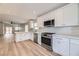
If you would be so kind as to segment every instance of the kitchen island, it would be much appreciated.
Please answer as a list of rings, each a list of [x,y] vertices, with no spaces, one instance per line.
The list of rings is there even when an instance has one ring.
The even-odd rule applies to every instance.
[[[15,32],[15,41],[17,42],[26,40],[31,39],[33,42],[33,34],[30,32]]]

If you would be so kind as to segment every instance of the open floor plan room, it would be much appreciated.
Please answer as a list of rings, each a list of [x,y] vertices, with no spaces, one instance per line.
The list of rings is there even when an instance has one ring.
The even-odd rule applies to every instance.
[[[79,3],[0,3],[0,56],[79,56]]]

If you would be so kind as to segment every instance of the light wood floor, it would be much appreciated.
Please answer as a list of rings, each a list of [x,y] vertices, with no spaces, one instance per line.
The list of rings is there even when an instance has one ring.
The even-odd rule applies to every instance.
[[[44,48],[40,46],[40,45],[33,42],[34,41],[28,40],[15,43],[17,42],[6,42],[4,38],[4,41],[2,35],[0,38],[0,56],[50,56],[54,55],[50,53],[52,52],[50,52]],[[10,39],[12,39],[11,37]]]

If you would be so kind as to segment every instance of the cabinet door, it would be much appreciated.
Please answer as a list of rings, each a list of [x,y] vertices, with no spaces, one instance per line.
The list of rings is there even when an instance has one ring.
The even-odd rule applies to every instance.
[[[63,8],[61,8],[57,9],[55,12],[54,10],[55,14],[55,26],[63,26],[64,25],[63,20]]]
[[[55,19],[55,11],[51,11],[50,14],[50,19]]]
[[[61,45],[60,43],[62,55],[67,56],[69,55],[69,39],[65,38],[61,38],[60,41]]]
[[[38,17],[37,21],[38,25],[39,29],[40,28],[44,27],[44,19],[42,17]]]
[[[46,21],[51,20],[50,16],[51,16],[50,12],[44,15],[44,21]]]
[[[78,5],[76,4],[70,4],[64,7],[63,8],[63,17],[65,26],[77,25],[78,23]]]
[[[70,56],[79,56],[79,40],[77,39],[71,39],[70,42]]]
[[[60,50],[61,51],[60,43],[59,39],[58,39],[55,37],[53,37],[53,51],[59,54],[61,54]]]
[[[61,55],[68,56],[69,54],[69,39],[61,38],[53,37],[53,51]]]

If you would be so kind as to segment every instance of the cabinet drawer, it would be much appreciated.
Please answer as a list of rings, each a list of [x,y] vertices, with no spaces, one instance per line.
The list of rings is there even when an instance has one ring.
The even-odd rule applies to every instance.
[[[70,39],[70,42],[73,43],[79,44],[79,40],[77,39]]]

